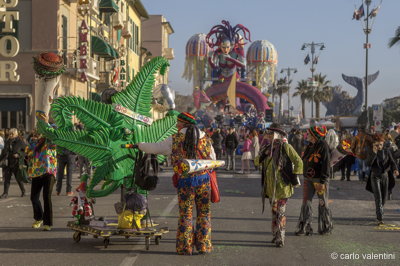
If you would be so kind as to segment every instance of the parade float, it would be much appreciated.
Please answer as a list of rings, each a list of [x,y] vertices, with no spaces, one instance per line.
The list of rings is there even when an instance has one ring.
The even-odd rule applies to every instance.
[[[208,34],[195,34],[188,41],[186,45],[186,60],[184,73],[182,77],[189,81],[193,81],[193,97],[194,105],[201,120],[208,120],[206,116],[214,116],[229,114],[233,115],[254,113],[255,120],[260,121],[259,117],[264,117],[265,110],[270,109],[267,103],[268,89],[274,84],[275,72],[278,60],[278,55],[274,45],[265,40],[259,40],[252,42],[245,56],[245,48],[246,42],[251,42],[249,29],[240,24],[233,26],[227,21],[223,20],[220,25],[213,26]],[[257,122],[250,121],[246,124],[257,124]]]
[[[108,196],[119,188],[124,187],[125,191],[147,195],[147,191],[135,185],[135,170],[139,150],[128,148],[139,142],[159,142],[176,132],[176,112],[172,109],[165,118],[155,121],[151,117],[150,113],[153,87],[156,73],[163,75],[169,65],[168,60],[162,57],[156,57],[146,64],[125,89],[112,95],[110,99],[111,104],[102,103],[73,96],[61,97],[54,99],[54,91],[62,71],[62,61],[59,56],[51,53],[43,53],[34,59],[34,66],[39,84],[43,87],[43,103],[38,105],[37,116],[48,117],[50,113],[55,126],[50,125],[45,119],[38,119],[37,124],[38,131],[57,145],[89,159],[95,168],[93,176],[85,187],[87,199]],[[116,225],[112,226],[105,221],[80,219],[86,215],[82,215],[76,215],[77,219],[68,223],[68,227],[75,231],[73,238],[76,242],[80,241],[81,235],[90,234],[104,238],[104,247],[108,246],[110,235],[121,235],[121,231]],[[154,237],[157,245],[162,234],[168,232],[166,228],[146,230],[139,230],[134,228],[123,231],[122,236],[144,236],[146,241],[146,249],[149,248],[150,238]],[[75,130],[73,124],[73,116],[85,126],[83,130]]]

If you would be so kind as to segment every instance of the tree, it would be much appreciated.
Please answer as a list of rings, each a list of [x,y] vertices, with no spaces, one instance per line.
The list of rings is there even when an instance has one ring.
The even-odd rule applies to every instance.
[[[293,94],[293,98],[294,97],[300,96],[301,101],[302,113],[302,118],[304,119],[306,118],[305,111],[305,101],[311,99],[311,91],[309,87],[308,88],[307,80],[306,80],[302,79],[304,80],[299,81],[296,88],[295,87],[296,92]]]
[[[318,84],[314,92],[314,100],[316,108],[316,118],[319,119],[320,117],[320,103],[330,101],[332,98],[332,90],[330,86],[329,87],[330,81],[326,79],[326,75],[322,75],[321,73],[315,76],[314,77],[314,82],[315,80]]]
[[[390,48],[397,44],[398,45],[400,45],[400,27],[398,27],[395,32],[395,36],[391,38],[390,39],[388,45]]]
[[[279,96],[279,120],[283,119],[282,118],[282,95],[288,92],[289,88],[288,84],[287,83],[286,78],[280,78],[277,82],[277,90],[276,88],[277,93]]]

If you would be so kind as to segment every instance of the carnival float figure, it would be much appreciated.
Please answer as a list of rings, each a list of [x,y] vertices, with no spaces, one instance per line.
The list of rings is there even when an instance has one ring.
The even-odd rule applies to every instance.
[[[107,196],[123,185],[128,190],[135,188],[134,179],[134,169],[138,151],[134,149],[123,148],[139,142],[156,142],[161,141],[176,132],[176,125],[177,117],[172,109],[165,118],[153,122],[150,116],[152,93],[156,73],[164,74],[169,64],[164,57],[155,57],[142,68],[125,90],[115,93],[111,98],[111,104],[92,101],[73,96],[56,98],[51,105],[51,113],[58,129],[53,128],[43,120],[38,120],[38,128],[40,132],[59,146],[70,150],[89,159],[96,168],[91,181],[87,188],[86,196],[90,198]],[[73,114],[84,126],[84,130],[74,131],[72,119]]]
[[[211,49],[216,49],[209,55],[209,63],[214,73],[218,73],[219,82],[216,82],[206,90],[207,96],[214,102],[222,101],[228,105],[227,98],[230,104],[234,109],[241,104],[237,101],[236,97],[244,99],[250,102],[256,107],[258,112],[264,112],[268,107],[266,98],[258,88],[254,87],[247,83],[238,81],[239,77],[244,78],[245,74],[245,67],[244,46],[246,40],[250,41],[250,33],[247,28],[240,24],[232,27],[228,21],[223,20],[222,24],[214,26],[206,36],[206,40]]]
[[[76,192],[78,192],[78,196],[73,197],[70,204],[71,205],[73,206],[72,215],[74,217],[77,219],[77,224],[89,224],[90,220],[94,218],[93,205],[96,201],[94,199],[90,199],[86,197],[87,184],[89,177],[89,175],[85,174],[81,177],[81,182],[79,186],[76,188]]]

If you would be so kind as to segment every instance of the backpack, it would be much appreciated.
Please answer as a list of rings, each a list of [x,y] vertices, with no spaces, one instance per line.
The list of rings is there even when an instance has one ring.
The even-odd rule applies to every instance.
[[[294,186],[296,186],[300,185],[300,181],[297,176],[298,175],[293,173],[293,165],[289,157],[286,152],[285,147],[285,145],[289,145],[284,143],[282,146],[281,161],[281,168],[280,172],[284,183],[288,185],[291,184]]]
[[[135,183],[139,188],[149,191],[153,190],[156,188],[158,180],[158,172],[159,166],[158,161],[156,155],[152,154],[146,154],[141,151],[139,151],[136,162],[135,167],[135,173],[134,177]]]

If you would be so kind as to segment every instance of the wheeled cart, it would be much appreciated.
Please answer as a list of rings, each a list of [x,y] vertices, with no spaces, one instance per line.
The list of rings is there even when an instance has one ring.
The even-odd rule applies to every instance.
[[[73,235],[73,239],[76,243],[80,242],[82,235],[91,235],[95,238],[102,237],[103,239],[104,246],[106,249],[110,242],[110,238],[113,236],[123,236],[127,239],[131,237],[145,237],[145,242],[146,250],[150,250],[150,239],[154,237],[154,244],[159,245],[162,235],[168,233],[169,231],[167,227],[158,228],[152,227],[143,228],[139,230],[135,229],[118,229],[116,223],[110,223],[103,227],[97,226],[86,225],[76,224],[76,221],[71,221],[67,223],[67,227],[75,231]]]

